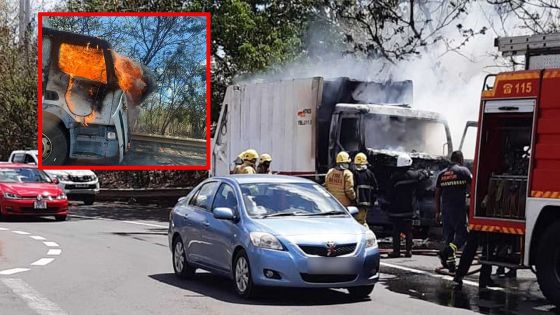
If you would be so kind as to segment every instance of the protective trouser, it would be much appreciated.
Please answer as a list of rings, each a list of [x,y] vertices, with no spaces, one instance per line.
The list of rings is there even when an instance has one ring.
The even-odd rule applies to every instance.
[[[443,226],[443,235],[444,243],[442,248],[439,253],[442,265],[453,272],[456,266],[456,251],[463,246],[467,238],[468,228],[466,217],[466,213],[460,209],[456,211],[444,209]]]
[[[359,207],[358,209],[359,211],[357,215],[356,216],[356,220],[361,224],[369,228],[368,224],[367,226],[367,221],[366,221],[368,209],[367,207]]]
[[[393,241],[393,253],[400,253],[400,244],[401,239],[400,237],[401,233],[405,233],[406,243],[405,247],[407,252],[411,252],[413,243],[412,234],[412,218],[391,218],[393,225],[393,231],[392,235]]]
[[[482,237],[481,233],[476,231],[471,231],[468,235],[465,247],[464,247],[457,270],[455,276],[456,281],[463,279],[469,271],[477,251],[481,237]],[[484,264],[481,268],[479,278],[479,283],[480,287],[486,287],[491,280],[491,276],[492,266]]]

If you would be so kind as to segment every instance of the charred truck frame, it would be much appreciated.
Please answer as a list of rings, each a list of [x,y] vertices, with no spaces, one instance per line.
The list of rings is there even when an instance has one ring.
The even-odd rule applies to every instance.
[[[482,263],[518,268],[536,267],[537,278],[544,295],[556,305],[560,305],[560,38],[560,34],[509,37],[496,39],[496,45],[505,56],[525,55],[526,70],[501,73],[487,76],[484,83],[480,107],[477,141],[473,171],[472,197],[469,212],[470,229],[481,232],[485,259]]]
[[[380,186],[379,202],[368,214],[368,224],[379,226],[391,226],[390,222],[382,205],[391,173],[396,168],[396,157],[402,152],[409,153],[413,159],[413,167],[433,170],[431,179],[419,193],[414,225],[427,228],[435,225],[433,203],[435,177],[439,171],[448,165],[447,158],[453,147],[447,121],[440,114],[411,108],[412,100],[412,81],[376,83],[353,80],[346,78],[325,79],[321,77],[309,78],[233,85],[228,87],[213,141],[211,175],[216,176],[229,174],[232,162],[239,153],[249,148],[254,148],[260,153],[269,153],[273,156],[272,170],[281,174],[303,176],[322,182],[328,169],[334,165],[337,153],[344,150],[353,157],[359,152],[366,152]]]
[[[42,157],[44,165],[63,165],[69,157],[94,162],[121,162],[130,142],[129,117],[130,98],[120,82],[123,78],[117,75],[115,66],[117,54],[111,49],[110,43],[99,38],[42,27]],[[138,104],[153,90],[153,83],[148,76],[142,78],[146,84]],[[148,71],[145,67],[137,66],[136,72]]]

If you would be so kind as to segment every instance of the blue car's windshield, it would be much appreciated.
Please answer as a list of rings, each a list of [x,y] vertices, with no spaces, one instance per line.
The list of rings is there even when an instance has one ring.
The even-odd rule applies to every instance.
[[[314,215],[347,214],[345,210],[324,188],[317,184],[311,183],[251,183],[240,185],[243,196],[244,203],[249,216],[262,218],[266,217],[300,215]]]

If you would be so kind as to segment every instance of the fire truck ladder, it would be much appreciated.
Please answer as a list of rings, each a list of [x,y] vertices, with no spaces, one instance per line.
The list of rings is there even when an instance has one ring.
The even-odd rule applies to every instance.
[[[502,55],[506,57],[511,56],[518,56],[525,55],[526,70],[532,68],[530,62],[531,57],[537,56],[554,55],[552,64],[560,64],[560,33],[551,33],[549,34],[539,34],[523,36],[499,37],[495,39],[494,45]]]

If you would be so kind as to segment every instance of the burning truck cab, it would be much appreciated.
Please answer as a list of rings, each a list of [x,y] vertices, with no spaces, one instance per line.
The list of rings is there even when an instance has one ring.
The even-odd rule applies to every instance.
[[[234,160],[239,153],[249,148],[268,153],[273,157],[272,170],[281,174],[307,177],[321,183],[329,168],[334,166],[337,153],[345,150],[353,157],[359,152],[366,152],[380,185],[379,204],[384,204],[389,178],[396,166],[396,158],[400,152],[410,153],[414,162],[412,167],[433,170],[431,181],[427,181],[419,193],[419,200],[414,223],[427,228],[435,225],[433,201],[436,174],[449,164],[446,159],[453,149],[450,132],[446,120],[440,114],[411,108],[412,100],[412,81],[384,82],[365,82],[342,77],[330,79],[316,77],[311,78],[231,85],[227,89],[212,145],[211,175],[218,176],[229,174]],[[368,224],[373,225],[390,225],[384,209],[376,204],[375,210],[368,213]]]
[[[109,42],[99,38],[42,27],[42,160],[45,165],[64,165],[68,158],[84,160],[96,163],[121,161],[126,153],[130,142],[129,120],[134,118],[132,112],[154,89],[154,83],[150,71],[145,67],[113,51]]]

